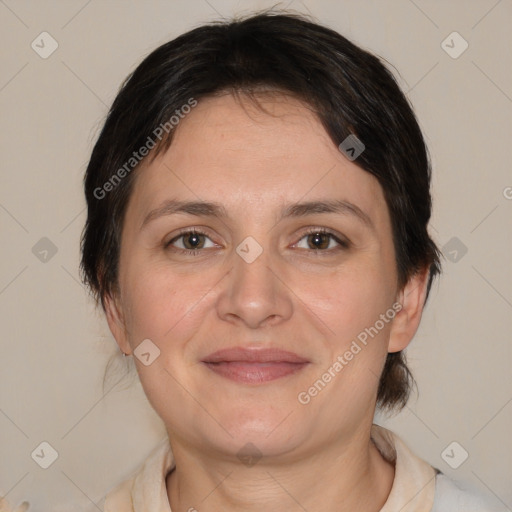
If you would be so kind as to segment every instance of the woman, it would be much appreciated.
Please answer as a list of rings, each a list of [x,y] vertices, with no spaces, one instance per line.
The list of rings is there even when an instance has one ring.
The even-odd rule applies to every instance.
[[[412,381],[403,353],[417,330],[433,279],[440,272],[439,251],[426,230],[431,215],[430,168],[423,137],[407,100],[382,63],[335,32],[295,15],[264,13],[241,20],[199,27],[156,49],[140,64],[118,93],[92,154],[84,182],[89,214],[82,238],[82,269],[85,280],[104,309],[112,333],[124,355],[133,356],[146,396],[165,424],[169,440],[157,448],[135,475],[107,495],[106,512],[249,511],[470,511],[495,510],[478,494],[460,489],[437,470],[419,458],[393,433],[372,423],[376,409],[398,410],[406,404]]]

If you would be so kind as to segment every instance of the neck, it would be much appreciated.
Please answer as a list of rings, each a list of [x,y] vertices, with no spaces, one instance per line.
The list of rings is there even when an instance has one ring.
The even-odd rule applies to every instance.
[[[286,510],[292,512],[330,512],[377,512],[381,510],[390,492],[394,478],[394,466],[383,458],[371,440],[369,427],[364,433],[339,443],[331,443],[306,457],[298,457],[291,464],[261,459],[253,466],[245,466],[237,460],[227,460],[204,455],[204,451],[193,452],[179,443],[171,441],[176,467],[166,478],[168,499],[173,512],[206,512],[216,510],[258,512],[262,510]]]

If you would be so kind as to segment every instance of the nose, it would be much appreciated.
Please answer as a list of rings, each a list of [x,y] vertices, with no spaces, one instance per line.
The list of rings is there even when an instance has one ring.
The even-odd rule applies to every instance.
[[[254,261],[246,260],[237,253],[233,253],[233,265],[223,282],[223,288],[217,299],[217,309],[219,317],[225,321],[243,324],[247,327],[253,329],[279,324],[290,318],[293,308],[292,293],[281,276],[276,262],[265,249]]]

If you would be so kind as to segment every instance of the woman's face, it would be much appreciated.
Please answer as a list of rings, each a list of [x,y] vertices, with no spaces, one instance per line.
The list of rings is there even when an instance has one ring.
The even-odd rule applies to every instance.
[[[296,455],[356,432],[358,425],[373,418],[378,381],[388,351],[403,349],[403,337],[392,335],[404,312],[396,313],[399,296],[390,218],[381,187],[375,178],[350,161],[337,149],[315,116],[302,104],[288,97],[259,97],[269,116],[245,99],[243,106],[230,95],[202,100],[179,124],[171,148],[139,171],[125,217],[119,269],[120,295],[108,305],[109,324],[122,350],[132,352],[141,344],[135,358],[141,382],[152,406],[164,421],[170,438],[211,452],[236,453],[250,441],[264,454]],[[226,349],[240,349],[215,356],[211,354]]]

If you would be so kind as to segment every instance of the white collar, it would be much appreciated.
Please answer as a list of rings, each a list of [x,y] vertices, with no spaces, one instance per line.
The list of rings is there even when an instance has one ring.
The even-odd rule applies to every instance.
[[[380,512],[430,512],[433,506],[436,480],[436,470],[426,462],[415,455],[399,437],[391,431],[383,427],[373,424],[371,430],[371,438],[384,458],[395,465],[395,476],[391,490],[387,500]],[[166,485],[167,474],[175,467],[175,463],[168,440],[164,439],[152,452],[134,476],[108,494],[105,503],[105,512],[172,512],[168,500]]]

